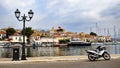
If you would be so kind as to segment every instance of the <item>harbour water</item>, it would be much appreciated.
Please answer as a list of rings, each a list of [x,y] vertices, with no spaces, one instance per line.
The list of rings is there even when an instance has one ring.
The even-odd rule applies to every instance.
[[[69,56],[82,55],[86,55],[86,51],[84,50],[90,49],[94,49],[98,46],[105,46],[107,50],[110,54],[120,54],[120,45],[119,44],[115,45],[107,45],[109,44],[105,45],[95,44],[94,45],[88,46],[71,46],[67,47],[69,46],[54,47],[44,47],[36,46],[34,49],[32,46],[26,47],[26,56],[29,57],[33,57],[48,56]],[[11,47],[2,47],[1,45],[0,50],[0,57],[12,57],[13,53],[13,48]],[[19,48],[20,52],[20,57],[21,55],[21,51],[22,53],[21,48],[22,47]]]
[[[36,56],[42,56],[40,55],[45,56],[68,56],[81,55],[86,55],[86,51],[84,50],[92,49],[96,49],[96,47],[101,46],[107,47],[106,48],[106,50],[111,54],[120,54],[120,45],[110,45],[106,44],[108,45],[105,45],[101,44],[103,45],[98,44],[98,45],[84,46],[71,46],[67,47],[69,46],[55,47],[36,47],[35,49],[31,48],[30,47],[31,52],[34,52],[36,53]],[[32,54],[34,53],[30,53]],[[35,54],[34,55],[35,57]]]
[[[118,44],[114,45],[116,44],[112,45],[101,45],[106,47],[108,52],[111,54],[120,54],[120,45]],[[92,45],[93,48],[95,48],[100,45]]]
[[[120,45],[99,45],[98,43],[98,45],[84,46],[76,46],[72,47],[74,46],[70,47],[69,48],[68,52],[70,52],[69,56],[70,55],[86,55],[86,51],[85,50],[89,49],[93,50],[97,48],[98,46],[102,46],[106,47],[106,50],[111,54],[120,54]],[[66,51],[62,52],[65,53]],[[64,53],[64,55],[65,55],[65,54]]]

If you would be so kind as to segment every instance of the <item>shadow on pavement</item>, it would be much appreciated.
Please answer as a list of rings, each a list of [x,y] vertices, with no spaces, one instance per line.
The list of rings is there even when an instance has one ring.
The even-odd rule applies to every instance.
[[[91,61],[87,59],[88,60],[83,60],[81,61],[88,62],[105,62],[112,61],[110,60],[98,59],[94,61]]]

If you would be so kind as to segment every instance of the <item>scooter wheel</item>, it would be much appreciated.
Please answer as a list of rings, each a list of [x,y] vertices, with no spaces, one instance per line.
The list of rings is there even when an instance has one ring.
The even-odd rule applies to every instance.
[[[91,61],[95,61],[95,58],[92,54],[88,54],[88,59]]]
[[[103,55],[103,58],[106,60],[110,60],[110,58],[111,58],[109,53],[105,52]]]

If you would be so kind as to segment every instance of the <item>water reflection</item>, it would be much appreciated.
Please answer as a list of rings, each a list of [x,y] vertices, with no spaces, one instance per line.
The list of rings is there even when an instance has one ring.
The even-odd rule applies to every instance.
[[[67,55],[74,55],[72,56],[77,55],[86,55],[86,54],[85,50],[90,49],[95,49],[99,46],[105,46],[107,51],[111,54],[120,54],[120,45],[94,45],[90,46],[72,46],[67,48],[66,50],[61,50],[63,49],[60,50],[62,55],[66,56]]]
[[[120,54],[120,45],[102,45],[100,46],[105,46],[106,47],[108,52],[111,54]],[[93,48],[95,48],[100,45],[92,45]]]
[[[69,56],[82,55],[86,55],[86,51],[84,50],[93,49],[97,49],[95,48],[99,46],[100,45],[94,45],[90,46],[71,46],[67,47],[69,46],[54,47],[44,47],[36,46],[34,49],[32,46],[26,47],[26,56],[28,57],[32,57],[47,56]],[[120,54],[120,45],[101,45],[101,46],[105,46],[107,50],[110,54]],[[12,57],[12,52],[13,54],[12,49],[11,47],[7,48],[9,47],[0,47],[0,57]],[[20,57],[21,55],[21,51],[22,53],[21,49],[22,51],[21,46],[19,50],[20,50]]]

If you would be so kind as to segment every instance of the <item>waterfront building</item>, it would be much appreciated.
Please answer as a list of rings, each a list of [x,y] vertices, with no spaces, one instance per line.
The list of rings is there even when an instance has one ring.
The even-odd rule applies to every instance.
[[[111,36],[105,36],[106,42],[111,42],[112,40]]]
[[[12,43],[23,43],[23,35],[21,35],[17,33],[14,34],[10,36],[9,35],[8,41],[10,41]],[[27,43],[27,37],[25,35],[25,43]]]
[[[0,38],[1,40],[6,37],[6,32],[2,30],[0,30]]]
[[[72,40],[79,39],[79,35],[76,33],[70,32],[66,32],[65,29],[63,29],[60,25],[56,30],[53,26],[52,29],[50,31],[50,37],[53,37],[59,39],[57,40],[62,40],[67,39]]]
[[[94,42],[95,41],[97,37],[92,35],[81,32],[82,33],[79,33],[80,40],[86,42]]]
[[[59,42],[57,38],[49,37],[41,37],[41,36],[38,32],[34,32],[31,36],[30,41],[32,45],[34,44],[38,46],[50,46],[54,44],[55,45],[57,45]]]
[[[63,28],[59,26],[56,30],[53,26],[52,29],[50,31],[50,36],[53,37],[62,37],[66,36],[66,32]]]
[[[58,39],[54,38],[40,38],[40,37],[36,39],[33,37],[32,36],[31,42],[32,46],[34,44],[38,46],[48,46],[57,45],[59,43]]]
[[[96,40],[96,36],[90,35],[91,34],[86,34],[85,37],[85,42],[94,42]]]
[[[112,40],[110,36],[98,36],[97,38],[98,42],[111,42]]]

